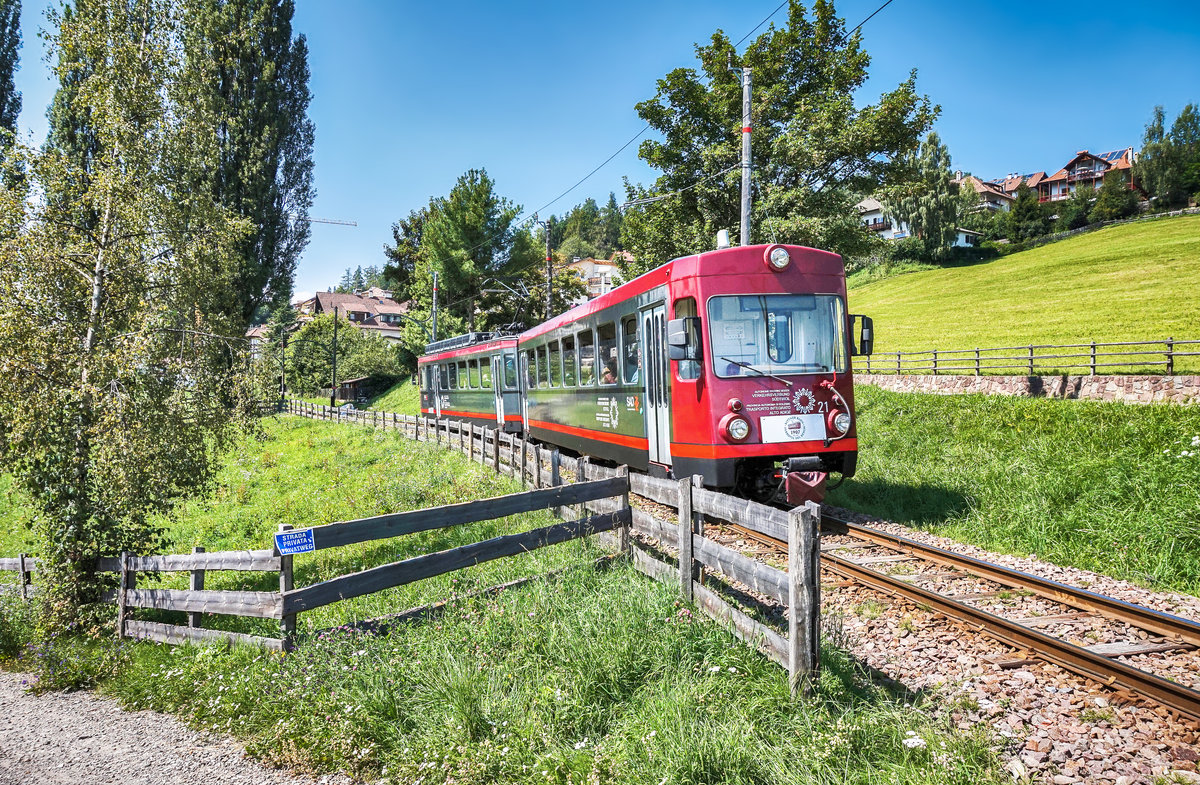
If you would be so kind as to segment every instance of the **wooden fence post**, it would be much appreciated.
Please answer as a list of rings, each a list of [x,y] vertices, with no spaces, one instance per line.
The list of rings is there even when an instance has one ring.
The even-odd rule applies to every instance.
[[[586,455],[582,455],[577,459],[576,482],[586,482],[589,470],[590,458]],[[587,507],[586,503],[580,503],[577,507],[575,517],[581,518],[587,515]]]
[[[130,583],[129,570],[130,553],[122,550],[120,557],[120,570],[118,592],[117,639],[125,638],[125,624],[127,592]]]
[[[677,482],[678,492],[678,574],[682,597],[685,602],[690,603],[694,602],[693,579],[694,560],[693,545],[692,494],[692,477],[683,477]]]
[[[631,524],[626,524],[618,528],[618,548],[620,553],[627,556],[632,556],[631,533]],[[618,468],[619,475],[624,477],[626,481],[626,490],[621,497],[621,508],[626,509],[630,508],[629,478],[629,466],[622,466]]]
[[[1166,354],[1166,375],[1170,376],[1174,375],[1174,341],[1173,336],[1167,339],[1166,344],[1167,349]]]
[[[281,594],[291,591],[294,587],[293,574],[293,557],[289,555],[281,555],[276,545],[275,552],[280,559],[279,584],[279,590]],[[284,651],[289,651],[293,650],[296,625],[296,614],[289,614],[282,617],[280,625]],[[279,531],[284,532],[294,529],[291,524],[279,524]]]
[[[193,569],[190,574],[189,589],[192,591],[203,591],[205,583],[205,570],[201,569]],[[188,617],[188,626],[192,628],[201,628],[203,624],[201,612],[189,612]],[[206,549],[202,546],[195,546],[192,550],[192,554],[197,554],[204,553]]]
[[[898,376],[901,372],[901,354],[898,350],[896,353],[896,372]]]
[[[500,451],[502,426],[498,425],[492,432],[493,440],[493,461],[494,469],[497,474],[501,473]]]
[[[562,484],[561,473],[561,457],[559,449],[555,448],[551,454],[551,487],[557,487]],[[555,515],[558,517],[564,517],[564,507],[555,507]]]
[[[1034,374],[1034,348],[1031,344],[1028,349],[1029,354],[1028,361],[1028,375],[1032,377]]]
[[[1090,357],[1090,375],[1095,376],[1096,374],[1096,343],[1093,339],[1091,342]]]
[[[23,553],[18,555],[18,581],[20,596],[23,601],[28,600],[28,587],[30,582],[29,573],[26,564],[27,555]]]
[[[980,350],[977,346],[974,351],[975,357],[975,376],[981,376],[980,359]]]
[[[811,695],[819,666],[820,617],[819,574],[820,545],[819,540],[820,506],[810,500],[805,506],[792,509],[789,513],[788,576],[789,637],[788,644],[789,683],[793,697]]]
[[[934,349],[932,352],[932,370],[934,375],[938,375],[938,350]]]
[[[523,489],[526,487],[527,475],[527,463],[528,443],[526,438],[522,436],[521,441],[520,480]]]

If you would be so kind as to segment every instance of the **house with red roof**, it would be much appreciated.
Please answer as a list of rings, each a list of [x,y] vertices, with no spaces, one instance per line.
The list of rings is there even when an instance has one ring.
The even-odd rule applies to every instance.
[[[1086,150],[1079,151],[1063,168],[1030,186],[1037,189],[1040,202],[1068,199],[1080,187],[1099,188],[1105,175],[1114,171],[1121,172],[1127,186],[1131,191],[1136,189],[1132,176],[1132,167],[1135,161],[1135,151],[1131,147],[1097,154],[1093,154]]]
[[[296,304],[297,321],[301,323],[308,321],[321,314],[336,312],[339,316],[344,316],[357,328],[377,334],[390,341],[401,342],[403,318],[410,308],[411,302],[398,302],[391,298],[391,292],[374,287],[363,292],[346,293],[330,292],[318,292],[314,297]]]

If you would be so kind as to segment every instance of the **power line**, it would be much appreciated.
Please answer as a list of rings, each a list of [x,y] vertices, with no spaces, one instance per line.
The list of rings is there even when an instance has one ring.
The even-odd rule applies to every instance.
[[[786,5],[791,1],[789,0],[785,0],[757,25],[732,46],[736,49],[748,38],[759,29]]]
[[[622,209],[660,201],[694,188],[710,180],[725,174],[742,166],[740,161],[718,172],[708,175],[701,179],[689,185],[674,191],[663,194],[629,201],[621,205]]]

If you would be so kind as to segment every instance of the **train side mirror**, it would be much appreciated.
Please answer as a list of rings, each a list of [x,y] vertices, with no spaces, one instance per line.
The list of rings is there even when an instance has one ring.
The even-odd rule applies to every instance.
[[[853,339],[852,342],[852,356],[868,356],[872,354],[873,350],[873,321],[870,317],[863,315],[851,315],[852,327],[852,336],[855,331],[854,326],[855,322],[862,322],[859,326],[857,347],[853,346]]]
[[[701,359],[700,322],[700,317],[687,317],[667,321],[667,334],[668,356],[670,360],[690,360],[697,361]]]

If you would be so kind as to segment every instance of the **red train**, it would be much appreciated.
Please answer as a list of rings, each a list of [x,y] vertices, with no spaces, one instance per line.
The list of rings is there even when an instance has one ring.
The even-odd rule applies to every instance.
[[[844,266],[837,254],[803,247],[776,244],[723,249],[677,259],[515,337],[464,336],[430,345],[419,362],[423,412],[527,431],[533,438],[663,476],[702,475],[707,486],[733,490],[755,499],[785,498],[790,504],[822,496],[827,472],[853,476],[857,461],[851,356],[871,353],[872,320],[847,314]]]

